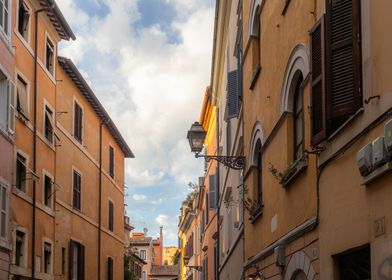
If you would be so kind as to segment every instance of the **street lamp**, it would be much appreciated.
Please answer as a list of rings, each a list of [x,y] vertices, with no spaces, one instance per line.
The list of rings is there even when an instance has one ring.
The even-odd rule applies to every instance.
[[[203,157],[208,162],[211,160],[215,160],[230,168],[234,169],[239,170],[243,169],[245,164],[245,157],[241,156],[216,156],[204,155],[200,154],[203,148],[204,142],[206,137],[206,133],[201,124],[194,122],[191,127],[187,134],[187,138],[192,152],[195,153],[195,157],[198,158]]]

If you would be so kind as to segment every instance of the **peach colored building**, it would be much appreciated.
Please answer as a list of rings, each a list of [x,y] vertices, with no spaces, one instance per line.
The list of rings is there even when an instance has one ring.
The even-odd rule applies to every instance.
[[[11,165],[13,172],[12,189],[10,199],[10,225],[9,232],[13,250],[11,255],[10,276],[22,279],[26,278],[51,279],[55,273],[55,248],[56,240],[55,225],[56,207],[55,203],[58,187],[55,181],[56,169],[56,151],[57,145],[55,124],[57,115],[56,109],[57,63],[57,45],[62,40],[76,39],[71,29],[54,1],[19,0],[17,1],[2,1],[6,6],[8,2],[12,36],[12,53],[15,64],[14,72],[15,96],[15,129],[13,159]]]
[[[71,277],[78,279],[89,276],[100,279],[118,279],[124,276],[124,268],[123,263],[125,242],[124,237],[124,230],[127,226],[124,222],[124,159],[135,157],[113,122],[76,67],[70,59],[59,57],[57,71],[59,82],[56,92],[57,103],[55,109],[57,113],[56,132],[59,139],[56,151],[56,210],[56,239],[55,252],[57,256],[65,256],[56,258],[54,263],[56,275],[62,275],[63,280]]]

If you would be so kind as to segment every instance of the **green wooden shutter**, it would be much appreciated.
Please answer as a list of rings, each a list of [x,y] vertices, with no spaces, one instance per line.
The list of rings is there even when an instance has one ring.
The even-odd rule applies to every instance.
[[[210,209],[215,210],[216,208],[216,183],[215,176],[217,175],[209,175],[209,207]]]
[[[310,31],[310,36],[311,78],[311,82],[312,124],[312,145],[315,146],[327,137],[326,114],[326,86],[325,63],[325,18],[323,16]]]
[[[362,105],[361,80],[361,66],[360,43],[360,7],[359,0],[329,0],[327,7],[328,22],[327,37],[330,48],[327,54],[328,64],[328,78],[330,89],[327,90],[330,92],[329,101],[330,107],[328,111],[332,130],[336,129],[333,123],[335,119],[346,117],[356,112]]]

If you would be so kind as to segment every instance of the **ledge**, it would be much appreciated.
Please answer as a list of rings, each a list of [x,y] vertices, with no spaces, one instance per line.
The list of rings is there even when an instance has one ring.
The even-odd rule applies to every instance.
[[[249,89],[252,90],[253,90],[256,83],[260,74],[261,70],[261,66],[259,64],[255,70],[254,70],[251,82]]]
[[[388,173],[392,170],[392,162],[388,162],[383,165],[379,167],[372,172],[368,175],[364,177],[363,176],[363,180],[361,184],[362,185],[366,186],[372,183]]]
[[[288,174],[281,179],[279,183],[285,188],[289,186],[292,182],[294,182],[297,177],[301,172],[307,168],[307,156],[306,156],[299,159],[295,162],[294,162],[290,168],[291,170]]]

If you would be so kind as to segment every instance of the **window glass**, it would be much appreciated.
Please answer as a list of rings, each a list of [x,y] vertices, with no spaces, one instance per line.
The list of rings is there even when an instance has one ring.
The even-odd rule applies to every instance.
[[[45,111],[44,130],[44,135],[47,140],[51,143],[53,143],[53,126],[54,128],[53,114],[52,110],[47,106],[45,106]]]
[[[19,2],[18,13],[18,23],[17,29],[20,35],[27,41],[29,40],[29,29],[30,17],[30,13],[29,9],[23,0],[20,0]]]
[[[8,36],[9,34],[9,1],[7,0],[0,0],[0,30]]]
[[[26,118],[30,117],[29,116],[28,99],[28,91],[27,82],[23,80],[23,78],[18,75],[17,82],[17,111],[21,114]]]
[[[53,192],[52,187],[52,182],[51,178],[45,175],[44,182],[44,202],[45,206],[50,207],[52,207],[52,196]]]
[[[46,55],[45,60],[46,58],[46,63],[45,65],[48,71],[52,74],[53,74],[54,66],[54,45],[47,37],[46,46]]]
[[[26,160],[23,156],[18,153],[17,155],[16,170],[16,188],[24,192],[26,191],[26,171],[27,173],[26,166]]]
[[[78,172],[74,171],[73,174],[73,207],[76,209],[81,210],[81,176]]]

